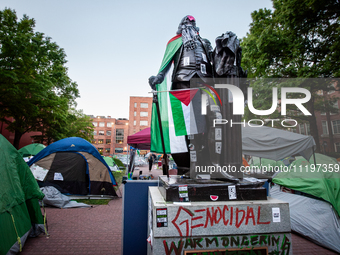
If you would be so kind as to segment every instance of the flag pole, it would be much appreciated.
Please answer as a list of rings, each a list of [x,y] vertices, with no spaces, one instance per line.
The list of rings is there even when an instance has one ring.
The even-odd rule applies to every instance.
[[[158,121],[160,130],[162,145],[163,153],[163,157],[165,161],[165,171],[168,178],[169,178],[168,163],[168,159],[165,148],[165,144],[164,139],[162,127],[161,118],[159,105],[157,92],[155,90],[153,93],[153,102],[155,103],[158,117]]]

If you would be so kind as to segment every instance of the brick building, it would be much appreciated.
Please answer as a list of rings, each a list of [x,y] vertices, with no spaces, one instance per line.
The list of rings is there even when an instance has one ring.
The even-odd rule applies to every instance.
[[[319,137],[320,147],[322,153],[330,153],[335,152],[340,153],[340,112],[336,113],[322,112],[315,112]],[[339,109],[340,91],[335,90],[327,92],[323,91],[319,91],[319,95],[324,97],[326,101],[332,97],[338,98],[334,105],[333,104],[334,108]],[[309,123],[299,123],[297,127],[291,131],[306,135],[310,135],[310,127]]]
[[[320,143],[320,147],[323,152],[327,153],[331,152],[335,152],[340,153],[340,112],[336,113],[322,112],[317,112],[316,114],[318,131],[319,135]],[[340,98],[340,91],[335,91],[323,92],[325,100],[330,97]],[[333,106],[337,109],[339,109],[339,100],[337,100]]]
[[[111,118],[111,116],[99,116],[95,117],[91,116],[94,127],[94,138],[92,143],[103,156],[109,156],[115,154],[119,154],[126,153],[128,148],[127,147],[128,126],[129,122],[127,119],[119,119]]]
[[[19,149],[27,145],[31,144],[35,142],[32,137],[32,136],[41,135],[41,132],[28,132],[24,134],[23,134],[20,140],[19,145]],[[6,129],[8,125],[5,123],[0,121],[0,134],[2,134],[12,145],[14,142],[14,137],[15,137],[14,133],[11,132]],[[14,121],[14,118],[8,118],[9,121]]]
[[[152,97],[130,97],[129,114],[129,130],[128,135],[132,135],[148,127],[150,127],[151,123],[152,100]]]

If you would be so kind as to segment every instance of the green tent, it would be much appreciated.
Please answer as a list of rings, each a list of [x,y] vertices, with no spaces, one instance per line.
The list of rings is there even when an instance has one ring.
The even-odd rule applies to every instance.
[[[314,165],[313,155],[309,161],[299,156],[290,166],[290,171],[279,173],[273,180],[274,183],[287,187],[291,189],[305,193],[327,201],[332,204],[337,213],[340,215],[340,166],[336,160],[336,159],[317,153],[315,155],[316,165]]]
[[[126,170],[125,166],[124,165],[120,159],[116,158],[112,158],[113,160],[120,170]]]
[[[105,161],[112,171],[117,171],[112,169],[116,168],[114,167],[118,167],[116,169],[118,170],[119,168],[116,164],[113,158],[108,156],[103,156],[104,161]]]
[[[37,154],[46,147],[45,145],[38,143],[34,143],[23,147],[17,151],[22,155],[22,157],[36,156],[35,155]]]
[[[38,185],[30,169],[16,149],[8,142],[6,138],[0,135],[0,222],[0,255],[6,254],[10,251],[14,253],[19,252],[24,244],[29,234],[33,235],[37,235],[44,231],[44,222],[38,200],[43,198],[44,194],[40,190]]]

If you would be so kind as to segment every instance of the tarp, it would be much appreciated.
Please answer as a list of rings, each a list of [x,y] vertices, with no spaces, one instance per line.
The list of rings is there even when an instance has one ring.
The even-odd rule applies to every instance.
[[[53,186],[48,186],[40,188],[41,190],[44,194],[43,203],[46,205],[48,205],[60,208],[82,208],[91,207],[91,206],[84,203],[80,203],[76,201],[72,201],[69,197],[63,194]]]
[[[303,158],[309,159],[313,153],[313,147],[315,150],[315,142],[312,136],[308,136],[295,133],[287,131],[269,127],[252,125],[253,126],[242,126],[242,148],[243,154],[252,156],[256,156],[262,158],[271,159],[276,161],[281,160],[287,157],[295,155],[299,155],[305,157]]]
[[[262,158],[271,159],[277,161],[293,155],[300,155],[307,159],[309,159],[313,153],[313,147],[315,150],[315,142],[312,136],[308,136],[274,128],[269,127],[252,125],[253,127],[241,125],[242,133],[242,148],[243,154]],[[147,128],[133,135],[128,137],[128,143],[135,148],[140,148],[137,146],[150,146],[150,128]]]
[[[37,154],[46,147],[45,145],[38,143],[34,143],[25,146],[18,150],[18,151],[22,156],[23,157],[35,156]]]
[[[340,234],[339,228],[340,224],[340,220],[332,206],[328,202],[304,196],[282,192],[279,190],[279,186],[275,185],[270,192],[271,196],[275,198],[289,203],[291,226],[292,230],[297,232],[311,239],[318,244],[340,253],[340,244],[339,246]]]
[[[44,195],[40,190],[38,185],[31,171],[22,157],[14,147],[8,142],[6,138],[0,135],[0,220],[0,254],[14,254],[20,251],[32,229],[34,229],[34,235],[38,235],[44,231],[43,223],[43,219],[38,200],[43,199]],[[21,244],[16,241],[20,238]]]
[[[316,153],[315,155],[317,164],[314,165],[313,157],[308,161],[300,156],[290,165],[290,171],[282,172],[278,173],[272,181],[280,185],[311,195],[329,202],[329,203],[333,205],[338,214],[340,215],[340,166],[335,159],[329,157],[321,154]]]
[[[150,131],[150,127],[148,128],[146,128],[139,132],[138,132],[133,135],[128,136],[127,141],[128,144],[133,147],[137,149],[149,150],[150,148],[151,138]]]
[[[45,169],[49,170],[44,181],[39,183],[40,186],[53,186],[63,193],[77,195],[110,195],[117,196],[113,186],[117,185],[115,179],[109,167],[96,148],[90,142],[78,137],[69,137],[53,143],[41,151],[27,163],[30,167],[34,164]]]

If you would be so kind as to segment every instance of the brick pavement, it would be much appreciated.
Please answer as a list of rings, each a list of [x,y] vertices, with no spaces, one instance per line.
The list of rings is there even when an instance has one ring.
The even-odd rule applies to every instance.
[[[26,255],[48,254],[57,255],[80,254],[91,254],[95,255],[99,254],[103,255],[110,254],[121,254],[122,234],[122,198],[118,198],[109,202],[109,205],[101,205],[90,208],[72,208],[68,209],[46,208],[50,238],[47,238],[42,235],[36,238],[28,238],[21,254]],[[292,236],[293,254],[320,254],[331,255],[336,253],[317,245],[297,234],[293,233]],[[140,170],[145,174],[149,174],[148,167],[141,167],[133,174],[137,177]],[[156,177],[162,173],[162,169],[153,169],[151,173]]]

